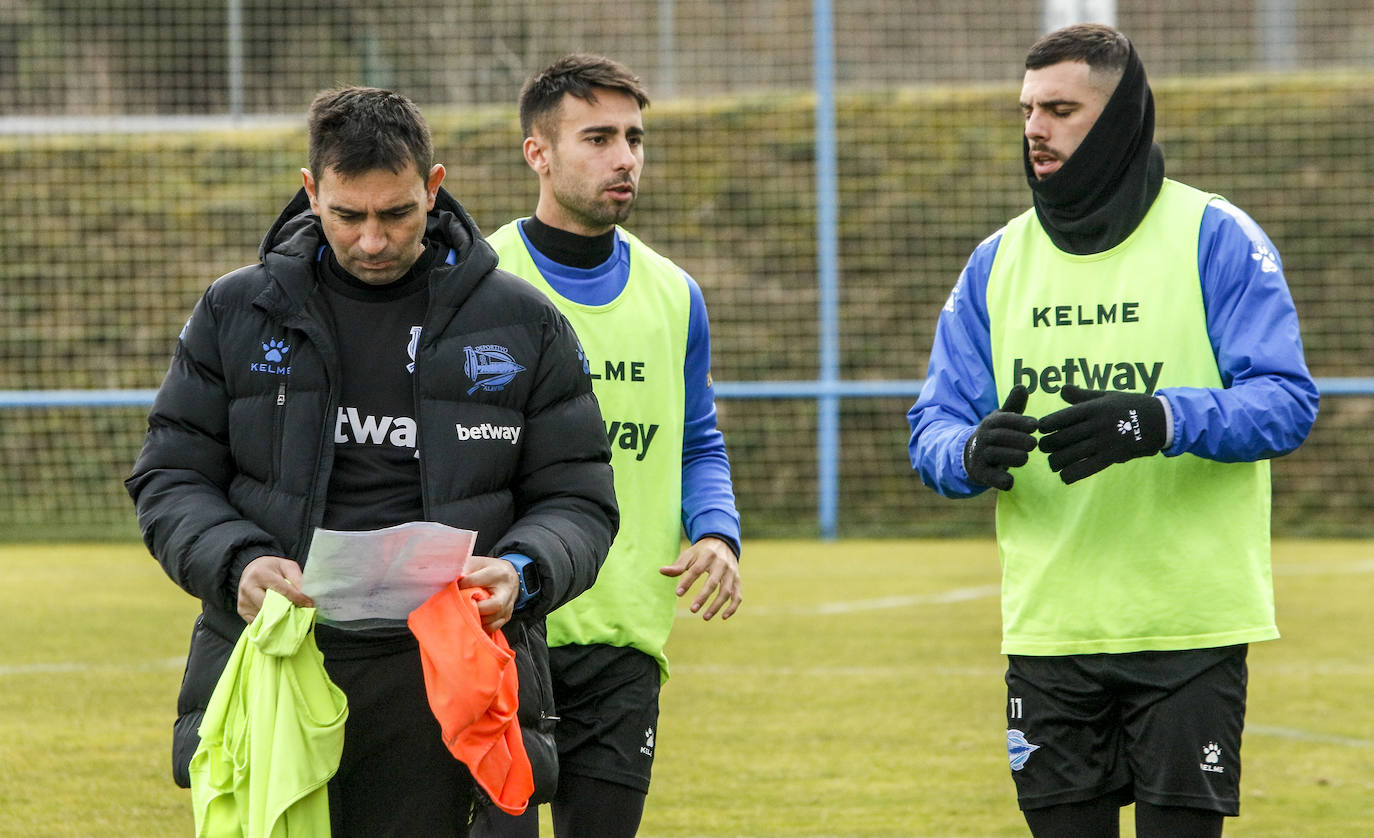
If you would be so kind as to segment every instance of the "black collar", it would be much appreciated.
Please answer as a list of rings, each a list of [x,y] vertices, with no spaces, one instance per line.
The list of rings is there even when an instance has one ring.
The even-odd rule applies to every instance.
[[[603,234],[591,237],[583,236],[550,226],[533,216],[524,221],[522,228],[529,241],[541,254],[555,262],[570,267],[582,269],[594,268],[606,262],[614,252],[615,236],[614,228]]]

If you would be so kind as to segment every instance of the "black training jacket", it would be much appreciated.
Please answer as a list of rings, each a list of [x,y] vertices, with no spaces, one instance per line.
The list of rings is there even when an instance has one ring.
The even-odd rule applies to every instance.
[[[236,611],[238,577],[250,560],[274,554],[304,563],[314,529],[321,524],[332,459],[340,377],[331,323],[316,282],[316,263],[324,234],[301,189],[265,237],[257,264],[232,272],[211,284],[186,324],[149,416],[147,437],[127,483],[147,547],[175,582],[201,601],[180,696],[173,745],[174,778],[184,786],[203,711],[244,623]],[[520,663],[521,724],[541,797],[556,778],[552,698],[542,617],[591,586],[619,525],[606,435],[579,343],[570,325],[550,302],[525,281],[498,269],[496,256],[462,206],[441,189],[425,235],[454,249],[455,264],[437,263],[430,275],[430,301],[412,373],[426,519],[478,532],[477,555],[525,554],[537,564],[541,590],[504,629]]]

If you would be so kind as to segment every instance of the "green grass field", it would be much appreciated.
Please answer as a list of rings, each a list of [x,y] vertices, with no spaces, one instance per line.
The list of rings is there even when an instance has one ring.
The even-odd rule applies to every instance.
[[[665,687],[654,781],[641,836],[877,837],[1025,836],[1006,766],[994,547],[984,541],[755,541],[746,549],[746,602],[735,619],[708,623],[682,614],[670,648],[674,675]],[[171,784],[168,766],[170,724],[195,602],[174,587],[140,545],[0,545],[0,836],[186,836],[192,834],[189,795]],[[1276,543],[1274,562],[1283,640],[1253,647],[1241,817],[1228,823],[1227,836],[1337,838],[1374,835],[1374,542],[1313,541]]]

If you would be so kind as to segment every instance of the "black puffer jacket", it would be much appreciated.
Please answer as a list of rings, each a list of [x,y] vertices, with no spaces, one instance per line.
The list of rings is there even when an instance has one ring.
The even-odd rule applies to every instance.
[[[283,212],[260,246],[260,264],[229,273],[211,285],[189,319],[149,417],[147,438],[127,483],[147,546],[173,580],[204,603],[193,632],[174,733],[173,767],[179,785],[189,784],[187,769],[205,706],[244,623],[236,611],[237,584],[244,566],[261,555],[279,555],[303,562],[325,509],[340,381],[331,319],[321,302],[315,267],[323,233],[302,189]],[[477,531],[477,555],[525,554],[537,564],[541,590],[505,629],[520,663],[521,721],[541,797],[557,776],[543,616],[591,586],[618,527],[607,440],[579,343],[565,318],[532,285],[504,272],[463,207],[441,189],[425,235],[453,247],[457,262],[437,265],[430,275],[430,300],[412,375],[426,519]],[[515,432],[471,432],[483,428],[519,429]]]

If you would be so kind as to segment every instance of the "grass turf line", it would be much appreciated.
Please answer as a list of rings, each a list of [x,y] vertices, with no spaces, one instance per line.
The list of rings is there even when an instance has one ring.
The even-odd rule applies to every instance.
[[[998,646],[997,559],[990,541],[752,541],[745,552],[745,605],[730,621],[679,618],[669,650],[674,675],[665,686],[654,778],[641,832],[642,837],[753,836],[760,838],[909,838],[1024,836],[1004,755],[1002,669]],[[170,783],[168,750],[176,689],[197,603],[174,586],[139,544],[0,544],[0,744],[0,834],[34,836],[181,836],[191,833],[190,796]],[[1274,560],[1281,640],[1253,646],[1241,817],[1227,823],[1229,838],[1349,838],[1374,834],[1374,710],[1374,666],[1366,639],[1374,633],[1374,541],[1276,542]]]

